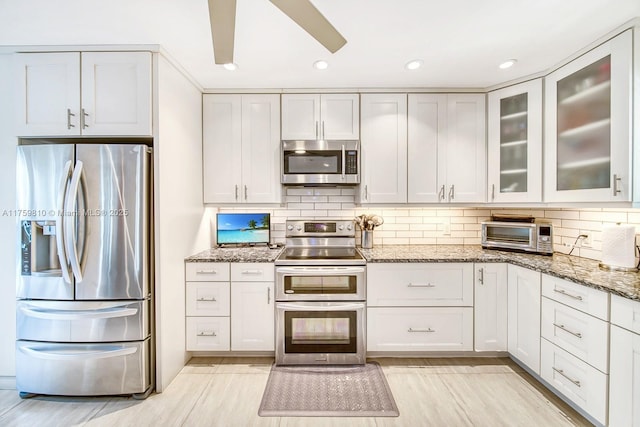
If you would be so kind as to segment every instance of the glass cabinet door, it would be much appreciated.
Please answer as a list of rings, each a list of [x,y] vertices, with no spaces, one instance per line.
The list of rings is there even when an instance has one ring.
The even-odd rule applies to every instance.
[[[545,173],[545,201],[557,202],[578,201],[630,201],[631,125],[631,108],[632,40],[631,32],[627,31],[590,51],[547,76],[545,82],[546,122]]]
[[[488,181],[489,201],[494,202],[541,202],[541,189],[542,89],[541,78],[489,93],[489,133]]]

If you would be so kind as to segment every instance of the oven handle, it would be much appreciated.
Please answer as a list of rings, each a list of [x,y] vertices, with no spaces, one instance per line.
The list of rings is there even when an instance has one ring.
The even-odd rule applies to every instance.
[[[332,302],[328,305],[324,303],[312,302],[277,302],[275,307],[279,310],[311,311],[330,311],[353,310],[364,309],[365,303],[361,301],[357,302]]]
[[[351,274],[355,273],[356,274],[366,272],[365,267],[345,266],[347,267],[279,267],[276,269],[276,273],[290,274],[305,275],[310,275],[327,274],[332,275]]]

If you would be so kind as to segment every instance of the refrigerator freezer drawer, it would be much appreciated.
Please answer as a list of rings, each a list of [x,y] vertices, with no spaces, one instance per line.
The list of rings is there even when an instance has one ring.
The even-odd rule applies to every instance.
[[[102,342],[135,341],[142,340],[150,336],[150,304],[150,300],[132,301],[98,301],[94,302],[74,301],[44,301],[22,300],[17,302],[16,312],[17,332],[17,339],[53,342]]]
[[[150,338],[140,342],[88,344],[68,344],[46,343],[20,340],[16,342],[16,382],[18,392],[55,395],[80,396],[119,395],[144,393],[151,385],[150,358]]]

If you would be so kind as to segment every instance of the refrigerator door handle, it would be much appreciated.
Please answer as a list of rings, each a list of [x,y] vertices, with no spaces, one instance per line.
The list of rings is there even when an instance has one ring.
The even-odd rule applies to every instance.
[[[110,308],[99,310],[60,310],[40,309],[36,307],[27,307],[23,306],[19,308],[27,317],[49,320],[66,321],[103,319],[124,317],[133,316],[138,313],[138,309],[134,308]]]
[[[55,220],[56,224],[56,244],[58,253],[58,257],[60,264],[63,278],[66,283],[70,284],[72,283],[69,269],[69,263],[67,258],[64,240],[64,227],[63,225],[64,211],[65,193],[68,181],[71,174],[71,161],[67,161],[64,167],[63,179],[60,186],[58,204],[58,212]]]
[[[69,191],[66,196],[65,205],[65,240],[67,253],[69,258],[72,270],[77,282],[82,282],[82,273],[77,246],[77,239],[75,225],[75,219],[80,213],[76,211],[76,203],[79,191],[80,182],[83,171],[83,161],[77,161],[75,169],[72,176]]]
[[[106,346],[101,346],[93,350],[80,350],[73,352],[63,349],[61,351],[38,349],[23,345],[22,344],[19,348],[21,352],[31,357],[46,360],[71,361],[84,361],[92,359],[100,359],[126,356],[137,352],[137,347],[132,347],[122,348]]]

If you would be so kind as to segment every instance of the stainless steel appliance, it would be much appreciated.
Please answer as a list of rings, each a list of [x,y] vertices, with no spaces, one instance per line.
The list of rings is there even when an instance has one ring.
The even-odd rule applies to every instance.
[[[360,183],[360,163],[359,140],[286,140],[281,143],[282,184],[297,185],[346,184],[356,185]]]
[[[151,268],[150,147],[141,144],[63,143],[23,140],[17,150],[17,185],[18,247],[16,373],[17,388],[23,397],[32,394],[71,395],[79,396],[132,394],[136,397],[146,397],[153,387],[152,315],[153,311]]]
[[[481,225],[482,234],[481,239],[481,244],[483,248],[521,251],[549,255],[553,255],[553,227],[551,223],[545,222],[539,222],[531,217],[495,217],[490,221],[482,222]]]
[[[355,227],[353,221],[343,220],[297,220],[286,222],[286,248],[276,260],[276,364],[283,365],[318,364],[365,364],[366,321],[365,317],[366,283],[366,262],[355,246]]]

